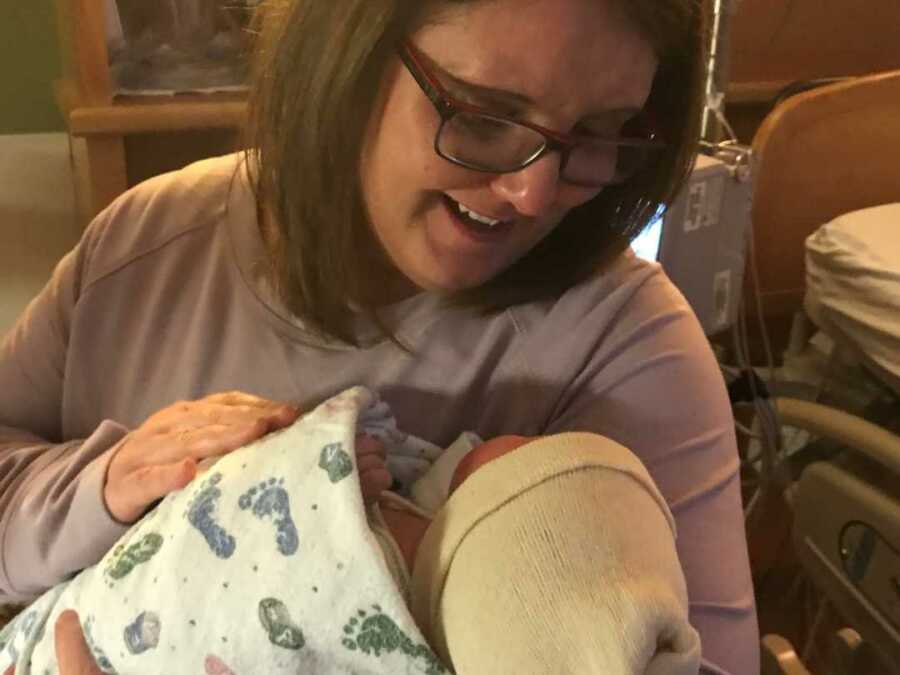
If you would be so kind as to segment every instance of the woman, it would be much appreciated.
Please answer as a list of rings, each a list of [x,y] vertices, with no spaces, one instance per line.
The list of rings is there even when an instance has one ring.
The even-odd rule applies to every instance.
[[[249,159],[219,158],[150,181],[124,196],[98,217],[0,348],[0,535],[3,541],[0,596],[22,601],[97,559],[157,498],[190,482],[198,459],[223,454],[297,417],[288,399],[306,409],[349,385],[364,384],[382,393],[408,431],[443,446],[462,427],[488,438],[509,433],[530,436],[577,430],[600,433],[631,449],[645,463],[676,517],[692,612],[709,672],[756,673],[757,633],[738,488],[738,465],[731,416],[718,368],[694,316],[657,266],[640,262],[628,253],[628,241],[683,182],[696,146],[703,79],[703,12],[694,0],[505,0],[423,3],[353,0],[324,3],[295,0],[268,3],[253,101]]]

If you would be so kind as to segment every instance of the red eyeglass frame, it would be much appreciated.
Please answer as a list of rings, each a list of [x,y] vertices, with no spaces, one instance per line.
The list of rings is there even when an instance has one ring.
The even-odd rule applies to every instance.
[[[398,46],[398,55],[420,87],[435,107],[441,119],[441,125],[435,137],[435,150],[437,154],[447,160],[470,169],[493,173],[510,173],[522,170],[550,152],[560,151],[560,171],[561,176],[571,151],[579,146],[590,145],[610,145],[643,148],[662,149],[666,144],[657,138],[658,134],[655,130],[648,132],[649,138],[630,138],[626,137],[606,138],[591,136],[590,138],[556,131],[539,125],[498,115],[484,108],[461,101],[448,92],[429,68],[424,64],[421,53],[410,41],[404,40]],[[449,157],[440,151],[438,143],[443,125],[459,112],[473,113],[530,129],[542,135],[546,141],[545,145],[523,164],[513,169],[502,171],[488,169],[467,163],[456,158]],[[648,112],[642,111],[642,117],[649,117]],[[652,129],[656,125],[647,125]]]

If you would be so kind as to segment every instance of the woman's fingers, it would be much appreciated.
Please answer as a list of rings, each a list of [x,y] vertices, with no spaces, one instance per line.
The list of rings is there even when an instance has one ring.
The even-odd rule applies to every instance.
[[[266,415],[275,425],[285,426],[293,422],[299,414],[299,410],[291,404],[273,401],[242,392],[227,392],[213,395],[200,400],[203,402],[233,407],[255,408],[258,412]]]
[[[252,406],[262,408],[270,407],[277,403],[270,400],[255,395],[240,391],[234,390],[235,391],[221,392],[204,397],[201,401],[217,403],[230,406],[237,406],[241,405]]]
[[[97,666],[86,644],[77,614],[71,610],[67,610],[60,615],[55,626],[55,646],[60,675],[102,675],[102,671]]]
[[[267,430],[275,430],[293,423],[300,414],[297,409],[287,404],[271,402],[268,406],[254,405],[227,405],[204,400],[171,406],[151,417],[142,425],[145,429],[161,433],[167,433],[174,429],[187,426],[230,425],[256,421],[261,421]]]
[[[169,462],[188,457],[198,460],[225,454],[265,435],[267,427],[263,419],[230,425],[218,424],[198,427],[186,426],[173,429],[167,433],[154,435],[153,442],[155,450],[135,458],[135,468],[150,463],[160,463]]]
[[[156,500],[172,491],[182,488],[196,475],[196,463],[224,455],[273,431],[293,423],[299,415],[298,409],[290,404],[271,401],[240,392],[228,392],[207,397],[197,401],[181,401],[171,405],[150,417],[143,425],[128,435],[115,451],[108,468],[104,494],[106,505],[113,517],[124,523],[134,522]]]

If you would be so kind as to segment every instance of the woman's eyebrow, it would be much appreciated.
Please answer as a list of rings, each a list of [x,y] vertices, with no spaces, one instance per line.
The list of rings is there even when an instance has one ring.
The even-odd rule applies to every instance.
[[[436,64],[432,64],[432,68],[439,73],[440,79],[454,91],[462,93],[478,102],[489,104],[512,106],[519,108],[536,105],[534,101],[526,95],[517,92],[475,84],[455,76]],[[634,106],[623,106],[605,110],[585,116],[582,121],[608,120],[612,119],[624,121],[638,114],[642,109]]]
[[[456,90],[488,103],[513,104],[520,106],[534,105],[534,101],[529,97],[523,94],[507,90],[480,85],[467,81],[455,76],[443,68],[432,62],[431,67],[438,72],[442,81],[449,84]]]

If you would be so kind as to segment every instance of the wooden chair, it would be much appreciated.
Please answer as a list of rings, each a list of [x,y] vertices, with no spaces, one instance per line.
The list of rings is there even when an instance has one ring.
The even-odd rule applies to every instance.
[[[900,201],[900,163],[897,158],[900,147],[900,74],[899,70],[859,78],[801,93],[786,100],[768,115],[754,138],[753,145],[756,156],[756,182],[753,195],[752,222],[764,316],[768,322],[789,323],[792,316],[802,305],[805,289],[805,239],[820,226],[843,213],[880,204]],[[748,309],[753,310],[753,298],[745,297]]]
[[[126,153],[126,143],[131,136],[210,130],[236,131],[242,126],[246,112],[245,96],[237,94],[181,95],[170,97],[115,96],[106,44],[103,2],[99,0],[56,0],[63,60],[63,78],[57,85],[57,98],[76,148],[76,166],[79,176],[80,210],[85,218],[91,218],[129,187],[129,160]]]

